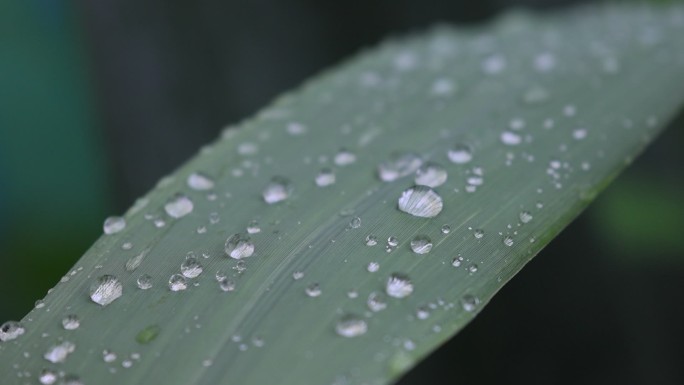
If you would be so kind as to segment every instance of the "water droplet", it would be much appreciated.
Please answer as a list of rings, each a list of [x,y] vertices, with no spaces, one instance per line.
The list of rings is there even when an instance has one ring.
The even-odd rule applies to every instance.
[[[287,200],[292,192],[293,188],[289,180],[286,178],[278,176],[274,176],[265,188],[262,193],[264,201],[268,204],[272,204]]]
[[[165,204],[164,209],[168,215],[174,218],[180,218],[192,212],[194,207],[193,202],[187,197],[183,195],[176,195]]]
[[[377,292],[372,292],[369,296],[367,300],[367,305],[370,310],[374,312],[378,312],[387,308],[387,303],[384,294]]]
[[[370,272],[376,272],[378,271],[380,266],[379,263],[375,262],[370,262],[367,267],[367,271]]]
[[[137,285],[139,289],[146,290],[152,288],[153,284],[151,275],[143,274],[137,280]]]
[[[456,88],[451,80],[444,78],[439,78],[434,81],[432,85],[430,90],[433,95],[439,96],[443,96],[448,95],[453,93]]]
[[[122,217],[112,216],[107,218],[104,222],[103,227],[104,233],[108,235],[117,233],[123,230],[126,226],[126,220]]]
[[[442,234],[449,234],[451,231],[451,227],[447,224],[446,224],[442,226],[441,229]]]
[[[503,239],[503,241],[504,245],[509,246],[513,246],[514,242],[513,238],[510,236],[505,236]]]
[[[378,165],[378,175],[381,180],[385,182],[390,182],[413,173],[422,165],[422,160],[418,155],[411,153],[398,153],[392,155],[389,160],[383,162]]]
[[[471,274],[473,274],[477,272],[478,270],[478,265],[476,264],[470,264],[472,265],[468,266],[468,272]]]
[[[114,275],[104,275],[99,277],[97,281],[90,287],[90,297],[92,301],[102,306],[106,306],[122,296],[123,287],[120,281]]]
[[[65,330],[73,330],[77,329],[80,325],[80,321],[77,315],[73,314],[72,314],[65,316],[62,320],[62,325]]]
[[[116,353],[108,349],[104,349],[102,353],[103,361],[107,363],[109,363],[114,362],[117,358],[117,357]]]
[[[209,214],[209,220],[210,224],[216,224],[220,222],[220,216],[217,212],[213,212]]]
[[[452,262],[452,266],[455,267],[460,267],[463,261],[463,257],[459,256],[454,258],[453,258]]]
[[[475,229],[473,234],[476,239],[480,239],[484,237],[485,233],[484,230],[480,229]]]
[[[185,277],[181,274],[173,274],[169,279],[168,285],[170,290],[175,292],[180,291],[186,290],[187,288],[187,281]]]
[[[467,145],[462,143],[458,143],[453,146],[448,150],[447,154],[449,159],[452,163],[459,164],[463,164],[467,163],[471,161],[473,157],[471,148]]]
[[[321,295],[322,291],[319,284],[317,283],[313,283],[306,287],[305,292],[307,296],[312,297],[317,297]]]
[[[528,211],[521,211],[519,215],[519,218],[522,223],[528,223],[533,219],[533,215]]]
[[[393,273],[388,279],[386,283],[386,293],[390,296],[396,298],[404,298],[408,296],[412,293],[414,289],[413,285],[407,276],[399,273]]]
[[[351,314],[347,314],[340,318],[336,325],[335,329],[338,335],[349,338],[360,336],[366,333],[368,328],[366,322],[362,319],[356,316]]]
[[[258,222],[256,220],[252,220],[248,225],[246,230],[248,234],[254,234],[262,232]]]
[[[241,234],[237,233],[228,238],[225,243],[225,250],[226,254],[232,258],[236,259],[240,259],[249,257],[253,255],[255,247],[251,240],[248,236]]]
[[[304,277],[304,272],[300,271],[297,271],[293,272],[292,276],[294,280],[298,280]]]
[[[585,129],[583,128],[579,128],[574,130],[572,135],[575,140],[582,140],[586,138],[588,133],[589,132]]]
[[[514,132],[510,131],[505,131],[501,134],[500,138],[501,142],[506,145],[512,146],[519,145],[522,141],[522,137],[518,134]]]
[[[421,320],[424,320],[430,317],[430,311],[425,307],[419,307],[416,312],[416,317]]]
[[[413,252],[417,254],[426,254],[430,252],[432,248],[433,244],[431,240],[428,236],[424,235],[418,235],[412,239],[410,243],[410,246]]]
[[[371,234],[366,237],[365,242],[367,246],[373,246],[377,245],[378,241],[378,238],[374,235]]]
[[[336,175],[330,168],[325,168],[320,170],[316,176],[315,181],[316,185],[320,187],[324,187],[329,186],[335,183],[336,179]]]
[[[577,108],[573,105],[565,105],[563,109],[563,113],[566,117],[570,117],[575,116],[577,112]]]
[[[298,122],[291,122],[287,124],[286,130],[290,135],[297,136],[305,134],[308,130],[306,126]]]
[[[55,371],[51,369],[45,368],[46,369],[42,369],[39,375],[39,380],[41,384],[46,385],[51,385],[55,383],[57,381],[58,377],[58,373]]]
[[[222,278],[219,282],[219,286],[222,291],[226,292],[230,292],[234,291],[236,286],[235,282],[231,280],[228,278]]]
[[[436,217],[442,211],[443,205],[443,199],[433,190],[426,186],[414,186],[402,192],[401,196],[398,200],[398,208],[402,211],[414,216],[426,218]]]
[[[349,226],[354,229],[358,228],[361,226],[362,222],[360,217],[355,217],[350,221]]]
[[[440,165],[432,162],[428,162],[420,167],[416,172],[415,181],[416,185],[422,185],[430,187],[436,187],[440,186],[446,182],[448,175],[446,170]]]
[[[196,172],[189,175],[187,179],[187,184],[191,189],[200,191],[211,190],[214,186],[214,182],[211,178],[204,174],[199,172]]]
[[[474,311],[477,306],[480,302],[478,298],[472,295],[469,294],[465,294],[461,299],[461,303],[462,307],[465,311],[470,312]]]
[[[195,257],[188,257],[181,265],[180,267],[182,275],[188,278],[195,278],[201,274],[203,270],[203,267]]]
[[[47,361],[54,363],[62,363],[67,359],[68,355],[74,352],[76,347],[75,344],[68,341],[65,341],[59,344],[51,346],[46,352],[43,356]]]
[[[486,58],[481,64],[482,70],[485,74],[491,75],[495,75],[501,73],[505,69],[507,64],[505,57],[499,54],[495,54]]]
[[[4,342],[13,340],[17,338],[25,333],[25,329],[19,322],[15,321],[7,321],[0,326],[0,341]]]
[[[344,149],[340,149],[340,151],[335,155],[334,159],[334,163],[339,166],[345,166],[353,164],[356,160],[356,155],[352,152],[348,150]]]
[[[549,72],[555,67],[556,63],[556,58],[552,53],[548,52],[543,52],[535,56],[534,60],[533,65],[536,70],[540,72]]]

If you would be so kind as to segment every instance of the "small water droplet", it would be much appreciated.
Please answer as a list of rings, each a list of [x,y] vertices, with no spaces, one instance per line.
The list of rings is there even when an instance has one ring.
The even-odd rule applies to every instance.
[[[410,243],[410,246],[413,252],[417,254],[426,254],[430,252],[433,246],[433,244],[431,240],[428,236],[424,235],[418,235],[412,239]]]
[[[347,292],[347,297],[351,299],[354,299],[358,297],[358,293],[357,291],[352,289]]]
[[[320,170],[316,176],[315,181],[316,185],[320,187],[324,187],[329,186],[335,183],[336,179],[336,175],[330,168],[325,168]]]
[[[582,140],[586,138],[588,133],[588,132],[586,129],[582,128],[578,128],[574,130],[572,135],[575,140]]]
[[[388,279],[386,283],[386,293],[390,296],[396,298],[404,298],[408,296],[412,293],[414,289],[413,285],[407,276],[399,273],[393,273]]]
[[[169,279],[168,286],[170,290],[175,292],[180,291],[186,290],[187,288],[187,282],[186,277],[185,277],[181,274],[173,274]]]
[[[121,297],[123,289],[121,282],[113,275],[104,275],[99,277],[95,283],[90,287],[90,297],[92,301],[102,306],[106,306]]]
[[[389,236],[387,240],[387,245],[391,247],[395,247],[397,246],[399,242],[397,238],[393,236]]]
[[[137,279],[137,285],[139,289],[146,290],[152,288],[153,284],[151,275],[143,274]]]
[[[350,221],[349,226],[354,229],[361,227],[362,221],[360,217],[355,217]]]
[[[367,246],[373,246],[377,245],[378,241],[378,238],[374,235],[371,234],[366,237],[365,242]]]
[[[460,267],[463,261],[463,257],[459,256],[454,258],[453,258],[452,262],[452,266],[455,267]]]
[[[263,190],[262,194],[264,201],[268,204],[272,204],[280,202],[288,199],[293,190],[293,188],[289,180],[286,178],[278,176],[274,176],[271,180],[267,186]]]
[[[57,381],[58,377],[58,373],[51,369],[46,368],[42,369],[39,375],[39,380],[41,384],[46,385],[51,385],[55,383]]]
[[[167,202],[164,207],[165,210],[168,215],[174,218],[180,218],[192,212],[194,207],[193,202],[187,197],[183,195],[176,195]]]
[[[313,283],[306,287],[305,291],[306,295],[313,298],[313,297],[317,297],[321,295],[322,291],[319,284],[317,283]]]
[[[398,208],[402,211],[414,216],[425,218],[429,218],[437,216],[443,210],[443,201],[440,195],[439,195],[429,187],[425,186],[414,186],[402,192],[401,196],[398,200]]]
[[[513,246],[514,242],[513,238],[510,236],[505,236],[503,239],[503,241],[504,245],[509,246],[507,247]]]
[[[104,349],[102,353],[103,361],[107,363],[109,363],[114,362],[117,358],[117,357],[116,353],[108,349]]]
[[[461,299],[461,303],[462,307],[465,311],[470,312],[474,311],[479,303],[480,302],[478,298],[472,295],[468,294],[465,294]]]
[[[103,226],[104,233],[108,235],[117,233],[123,230],[126,226],[126,220],[122,217],[112,216],[105,219]]]
[[[447,153],[448,158],[452,163],[459,164],[464,164],[469,162],[473,159],[472,149],[466,144],[461,143],[457,143],[450,148]]]
[[[367,300],[367,305],[370,310],[374,312],[378,312],[386,309],[387,305],[386,299],[383,293],[376,292],[372,292],[369,296]]]
[[[230,292],[234,291],[236,287],[236,283],[230,279],[228,278],[222,278],[219,282],[219,286],[222,291],[226,292]]]
[[[378,175],[381,180],[385,182],[390,182],[413,173],[423,164],[422,160],[418,155],[411,153],[396,153],[391,156],[389,160],[383,162],[378,165]]]
[[[376,272],[378,271],[380,266],[379,263],[375,262],[370,262],[367,267],[367,271],[370,272]]]
[[[521,211],[519,214],[519,218],[522,223],[528,223],[533,219],[533,215],[528,211]]]
[[[548,52],[542,52],[535,56],[533,63],[535,69],[540,72],[549,72],[555,67],[556,63],[556,58],[552,53]]]
[[[248,236],[238,233],[228,238],[225,243],[225,250],[226,254],[232,258],[236,259],[240,259],[250,257],[253,255],[255,247],[251,240]]]
[[[203,191],[212,189],[214,186],[214,182],[211,178],[204,174],[199,172],[196,172],[189,175],[186,182],[189,187],[194,190]]]
[[[61,343],[50,347],[43,356],[47,361],[54,363],[62,363],[67,359],[68,355],[74,352],[76,347],[75,344],[68,341],[65,341]]]
[[[297,271],[293,272],[292,276],[294,280],[298,280],[304,277],[304,272],[300,271]]]
[[[522,139],[521,135],[511,131],[505,131],[500,135],[500,139],[502,143],[506,145],[513,146],[518,145],[522,143]]]
[[[80,321],[78,316],[74,314],[72,314],[65,316],[62,320],[62,325],[65,330],[73,330],[77,329],[80,325]]]
[[[481,65],[482,71],[486,74],[491,75],[495,75],[501,73],[505,69],[507,64],[505,57],[499,54],[495,54],[488,57],[483,60]]]
[[[291,122],[287,124],[286,130],[289,134],[293,136],[297,136],[305,134],[308,130],[306,126],[298,122]]]
[[[366,333],[368,328],[366,323],[363,319],[351,314],[347,314],[340,318],[336,325],[335,329],[338,335],[349,338],[360,336]]]
[[[209,220],[210,224],[216,224],[220,222],[220,216],[217,212],[213,212],[209,214]]]
[[[480,229],[475,229],[473,233],[475,238],[478,239],[479,239],[483,238],[485,234],[484,230]]]
[[[419,307],[416,311],[416,317],[421,320],[424,320],[430,317],[430,312],[428,308],[424,307]]]
[[[17,338],[25,333],[25,329],[19,322],[15,321],[7,321],[0,326],[0,341],[4,342],[13,340]]]
[[[261,229],[257,220],[252,220],[248,225],[246,229],[248,234],[256,234],[261,232]]]
[[[448,224],[444,224],[441,228],[440,231],[441,229],[442,234],[449,234],[451,232],[451,228]]]
[[[477,272],[478,270],[478,265],[476,264],[470,264],[472,265],[468,266],[468,272],[471,274],[473,274]]]
[[[188,257],[181,265],[180,267],[182,275],[188,278],[195,278],[201,274],[203,270],[203,267],[195,257]]]
[[[356,162],[356,155],[352,152],[343,148],[335,155],[334,159],[334,163],[339,166],[345,166],[350,165]]]
[[[422,185],[430,187],[436,187],[440,186],[445,183],[448,177],[447,171],[440,165],[432,162],[428,162],[420,167],[416,172],[415,181],[416,185]]]

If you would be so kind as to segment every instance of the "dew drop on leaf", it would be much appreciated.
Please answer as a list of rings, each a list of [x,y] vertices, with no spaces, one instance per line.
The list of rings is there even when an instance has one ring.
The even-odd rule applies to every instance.
[[[319,284],[317,283],[313,283],[306,287],[305,291],[306,295],[313,298],[313,297],[317,297],[321,295],[322,291]]]
[[[378,175],[380,179],[385,182],[390,182],[411,174],[417,171],[424,161],[417,155],[412,153],[396,153],[391,156],[389,160],[383,162],[378,165]]]
[[[352,164],[356,162],[356,155],[352,152],[348,150],[343,148],[335,155],[334,159],[334,163],[338,166],[347,166]]]
[[[378,312],[386,309],[387,305],[386,299],[383,293],[376,292],[372,292],[369,296],[367,300],[367,305],[370,310],[374,312]]]
[[[192,212],[194,207],[193,202],[187,197],[183,195],[176,195],[165,204],[164,209],[168,215],[174,218],[180,218]]]
[[[336,325],[335,329],[338,335],[343,337],[350,338],[360,336],[366,333],[368,328],[366,322],[362,319],[354,315],[350,314],[346,314],[339,319]]]
[[[187,289],[187,282],[186,277],[185,277],[181,274],[173,274],[169,279],[168,286],[170,290],[175,292],[182,291]]]
[[[196,172],[189,175],[186,182],[189,187],[194,190],[200,191],[211,190],[214,186],[214,182],[211,178],[204,174],[199,172]]]
[[[398,208],[402,211],[414,216],[426,218],[436,217],[443,210],[443,201],[440,195],[430,188],[426,186],[414,186],[402,192],[402,194],[398,200]]]
[[[182,275],[188,278],[195,278],[200,275],[203,271],[203,267],[199,262],[196,257],[190,256],[182,263],[180,268]]]
[[[65,330],[73,330],[77,329],[80,325],[80,320],[78,316],[74,314],[72,314],[65,316],[62,320],[62,325]]]
[[[290,181],[286,178],[278,176],[274,176],[271,180],[263,190],[262,194],[264,201],[268,204],[274,204],[288,199],[293,189]]]
[[[406,275],[397,273],[393,273],[388,279],[386,283],[386,293],[390,296],[396,298],[404,298],[408,296],[413,292],[414,288],[413,284]]]
[[[126,222],[124,218],[116,216],[112,216],[105,219],[103,226],[104,233],[108,235],[117,233],[123,230],[126,226]]]
[[[232,258],[236,259],[240,259],[249,257],[253,255],[255,247],[251,240],[248,236],[238,233],[231,236],[226,240],[225,245],[225,253]]]
[[[522,223],[529,223],[533,218],[532,214],[528,211],[521,211],[519,215],[519,218]]]
[[[479,299],[473,295],[467,294],[461,298],[461,303],[462,307],[465,311],[470,312],[474,311],[479,303]]]
[[[138,277],[137,282],[136,282],[139,289],[146,290],[152,288],[153,284],[151,275],[144,274]]]
[[[417,235],[411,240],[410,245],[413,252],[417,254],[426,254],[430,252],[433,246],[433,244],[431,240],[428,236],[424,235]]]
[[[336,175],[332,170],[328,168],[324,168],[319,171],[315,178],[315,182],[318,187],[326,187],[331,185],[335,183],[336,179]]]
[[[415,181],[416,185],[421,185],[430,187],[434,188],[440,186],[446,182],[448,176],[447,172],[441,165],[432,162],[428,162],[417,169],[416,174],[414,181]]]
[[[54,363],[62,363],[67,359],[68,355],[74,352],[76,347],[74,343],[67,341],[62,342],[62,343],[49,347],[43,356],[47,361]]]
[[[4,342],[13,340],[17,338],[25,333],[25,329],[19,322],[15,321],[7,321],[0,326],[0,341]]]
[[[472,160],[473,156],[471,148],[467,145],[462,143],[457,143],[450,148],[447,153],[448,158],[452,163],[457,164],[464,164],[469,162]]]
[[[51,385],[55,383],[57,381],[58,377],[58,373],[51,369],[46,368],[42,369],[39,375],[39,380],[41,384],[46,385]]]
[[[99,277],[95,283],[90,287],[90,297],[92,301],[102,306],[106,306],[108,305],[117,299],[122,296],[123,287],[120,281],[114,275],[104,275]]]

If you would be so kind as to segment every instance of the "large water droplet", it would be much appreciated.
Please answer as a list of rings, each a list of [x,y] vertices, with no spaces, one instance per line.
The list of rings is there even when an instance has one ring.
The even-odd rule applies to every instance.
[[[450,148],[447,153],[449,159],[452,163],[459,164],[463,164],[467,163],[471,161],[473,157],[471,147],[465,144],[459,143]]]
[[[316,176],[315,181],[316,185],[320,187],[324,187],[329,186],[335,183],[336,179],[335,173],[329,168],[325,168],[320,170]]]
[[[422,165],[422,160],[418,155],[411,153],[398,153],[391,156],[389,160],[383,162],[378,165],[378,175],[381,180],[385,182],[390,182],[413,173]]]
[[[180,291],[186,290],[187,288],[187,281],[185,277],[183,275],[179,274],[173,274],[169,279],[168,286],[170,290],[175,292]]]
[[[429,218],[437,216],[443,210],[443,199],[433,190],[426,186],[414,186],[402,192],[401,196],[398,200],[398,206],[399,210],[418,217]]]
[[[50,362],[55,363],[60,363],[65,361],[69,354],[73,353],[75,351],[76,345],[68,341],[65,341],[59,344],[51,346],[46,352],[43,357]]]
[[[462,307],[465,311],[470,312],[474,311],[479,303],[479,299],[473,295],[467,294],[461,298],[461,303]]]
[[[202,273],[203,269],[202,265],[199,262],[196,257],[188,257],[181,265],[181,271],[182,275],[188,278],[194,278],[198,276]]]
[[[97,281],[90,287],[90,297],[92,301],[102,306],[106,306],[122,296],[123,287],[120,281],[114,275],[104,275],[99,277]]]
[[[335,329],[338,335],[349,338],[360,336],[366,333],[368,328],[366,322],[362,319],[356,316],[351,314],[347,314],[340,318],[336,325]]]
[[[293,189],[290,181],[286,178],[278,176],[274,176],[264,189],[262,193],[263,198],[266,203],[271,204],[277,203],[288,199]]]
[[[369,296],[367,300],[367,306],[371,311],[376,312],[386,309],[387,305],[387,302],[384,294],[377,292],[372,292]]]
[[[104,221],[103,228],[105,234],[114,234],[119,232],[123,230],[126,226],[126,222],[124,218],[115,216],[111,216],[113,217],[109,217]]]
[[[242,234],[237,233],[228,238],[225,243],[225,250],[226,254],[232,258],[236,259],[240,259],[249,257],[253,255],[255,249],[254,245],[251,241],[250,237]]]
[[[433,244],[431,240],[428,236],[424,235],[418,235],[412,239],[410,243],[410,246],[413,252],[417,254],[425,254],[429,253],[432,248]]]
[[[15,321],[7,321],[0,326],[0,341],[4,341],[2,342],[13,340],[17,338],[25,333],[25,329],[19,322]]]
[[[62,325],[65,330],[73,330],[77,329],[80,325],[80,320],[78,316],[74,314],[72,314],[65,316],[62,320]]]
[[[413,285],[407,276],[399,273],[393,273],[388,279],[386,283],[386,293],[390,296],[396,298],[404,298],[408,296],[412,293],[414,289]]]
[[[416,185],[422,185],[430,187],[437,187],[445,183],[447,179],[448,175],[446,170],[440,165],[432,162],[428,162],[420,167],[416,172],[415,181]]]
[[[214,186],[214,182],[211,178],[204,174],[199,172],[196,172],[189,175],[187,179],[187,184],[191,189],[200,191],[211,190]]]
[[[194,207],[193,202],[187,197],[183,195],[176,195],[165,204],[164,209],[168,215],[174,218],[180,218],[192,212]]]

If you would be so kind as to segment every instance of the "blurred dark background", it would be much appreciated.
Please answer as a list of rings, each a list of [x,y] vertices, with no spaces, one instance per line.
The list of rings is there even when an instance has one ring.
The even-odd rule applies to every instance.
[[[123,212],[139,196],[217,135],[223,126],[249,116],[280,93],[300,84],[303,80],[388,36],[419,30],[437,22],[468,24],[485,21],[512,7],[551,9],[575,5],[579,1],[458,1],[454,0],[321,2],[312,0],[196,1],[121,1],[0,0],[0,262],[0,321],[22,318],[96,239],[106,216]],[[473,384],[514,383],[539,384],[684,384],[684,315],[680,297],[684,292],[684,182],[679,174],[684,162],[681,118],[625,173],[590,208],[518,275],[468,328],[402,380],[401,384]]]

